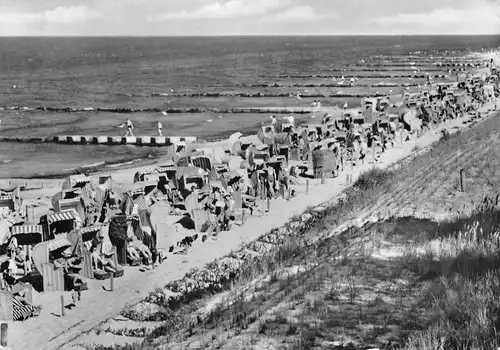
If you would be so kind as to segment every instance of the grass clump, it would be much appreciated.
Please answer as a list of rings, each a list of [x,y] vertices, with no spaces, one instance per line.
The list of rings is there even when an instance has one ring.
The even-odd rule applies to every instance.
[[[393,177],[393,172],[385,169],[375,168],[361,173],[356,182],[354,183],[353,187],[361,191],[365,191],[370,190],[385,184]]]
[[[463,218],[448,226],[451,230],[447,238],[441,228],[441,247],[440,251],[418,257],[407,258],[404,262],[408,268],[416,269],[423,280],[430,279],[423,291],[419,301],[419,306],[429,311],[429,322],[426,330],[410,335],[407,344],[407,349],[496,349],[500,344],[500,270],[500,238],[500,213],[496,206],[497,201],[486,199],[477,212],[467,218]]]

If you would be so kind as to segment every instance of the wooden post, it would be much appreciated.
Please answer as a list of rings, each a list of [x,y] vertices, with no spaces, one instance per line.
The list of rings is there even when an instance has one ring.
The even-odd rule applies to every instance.
[[[309,178],[307,178],[306,181],[306,194],[310,193],[309,192]]]
[[[271,208],[270,199],[268,196],[267,201],[267,212],[270,212],[270,206]]]
[[[242,209],[242,225],[246,224],[245,223],[245,221],[246,217],[245,219],[246,210],[244,209]]]
[[[65,312],[64,297],[63,295],[60,296],[61,312],[61,316],[63,317],[65,316]]]
[[[114,279],[113,274],[111,274],[110,279],[110,291],[113,291],[114,289]]]
[[[325,173],[326,172],[322,171],[321,176],[321,184],[325,184],[325,180],[326,182],[325,177]]]
[[[217,219],[216,226],[216,232],[215,236],[218,236],[220,232],[220,226],[218,221]]]
[[[460,169],[460,180],[461,192],[464,192],[464,180],[463,182],[464,169]]]
[[[2,323],[0,327],[0,346],[5,347],[9,346],[8,345],[8,340],[7,336],[8,330],[8,324],[6,323]]]
[[[401,130],[400,133],[400,143],[403,144],[403,130]]]
[[[375,145],[376,144],[372,143],[372,152],[373,162],[377,161],[376,160],[375,155]]]
[[[354,168],[352,160],[351,161],[350,168],[349,181],[351,185],[353,182],[353,168]]]

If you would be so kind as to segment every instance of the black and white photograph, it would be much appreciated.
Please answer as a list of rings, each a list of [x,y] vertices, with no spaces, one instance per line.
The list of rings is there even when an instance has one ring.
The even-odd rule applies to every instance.
[[[0,350],[250,350],[397,350],[500,350],[500,0],[0,0]]]

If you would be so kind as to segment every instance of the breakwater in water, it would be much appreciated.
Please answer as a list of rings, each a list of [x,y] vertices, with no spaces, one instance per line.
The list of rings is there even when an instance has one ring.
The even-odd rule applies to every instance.
[[[158,113],[162,112],[173,113],[210,113],[227,114],[250,113],[256,114],[261,113],[290,114],[290,113],[299,114],[305,114],[317,112],[312,108],[303,108],[305,107],[291,108],[232,108],[228,109],[214,108],[145,108],[84,108],[58,107],[35,107],[37,108],[19,107],[10,107],[5,109],[10,110],[37,111],[73,113],[94,111],[98,112],[121,113],[134,113],[145,112]],[[342,97],[350,97],[346,94],[343,94]],[[381,96],[385,96],[382,93]]]
[[[197,141],[197,137],[185,136],[187,137],[175,136],[168,137],[156,136],[129,136],[125,137],[117,136],[85,136],[75,135],[69,136],[64,135],[58,136],[44,138],[36,137],[0,137],[0,142],[38,143],[51,143],[74,144],[114,145],[125,145],[148,146],[165,146],[174,145],[180,142],[193,143]]]

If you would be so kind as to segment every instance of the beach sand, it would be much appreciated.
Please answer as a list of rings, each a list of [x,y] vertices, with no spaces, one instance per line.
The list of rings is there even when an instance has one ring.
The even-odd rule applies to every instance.
[[[288,202],[282,199],[271,201],[271,211],[262,216],[256,215],[249,217],[245,226],[234,225],[230,232],[221,232],[217,241],[209,240],[204,243],[196,242],[186,256],[178,255],[169,255],[167,260],[160,266],[155,269],[141,272],[139,268],[127,268],[124,277],[114,280],[114,292],[105,291],[109,288],[109,281],[91,281],[89,291],[84,291],[82,300],[73,310],[66,310],[65,317],[60,317],[60,296],[64,295],[68,304],[70,299],[69,292],[44,293],[37,296],[33,302],[44,306],[41,316],[24,321],[11,324],[9,332],[10,345],[15,349],[31,350],[38,349],[71,349],[70,343],[77,344],[80,335],[91,330],[103,322],[117,315],[125,305],[137,303],[157,287],[162,287],[168,282],[180,278],[193,268],[200,268],[209,262],[226,254],[244,244],[252,241],[272,229],[283,225],[293,216],[301,213],[309,207],[329,201],[345,189],[345,171],[337,179],[326,179],[326,184],[321,185],[320,180],[310,180],[309,193],[305,194],[305,180],[301,178],[301,183],[297,188],[299,194]],[[440,138],[442,129],[447,128],[450,132],[469,126],[462,123],[467,117],[444,123],[437,128],[425,133],[421,138],[414,138],[402,145],[397,143],[395,147],[382,154],[376,166],[385,167],[408,156],[416,149],[428,146]],[[37,208],[38,214],[46,212],[50,205],[47,201],[59,188],[60,182],[52,180],[47,183],[43,189],[25,192],[27,203],[36,202],[41,205]],[[131,184],[134,173],[140,169],[135,168],[112,172],[115,183]],[[357,166],[352,172],[354,182],[360,173],[374,166],[373,161],[368,161],[363,165]],[[162,213],[155,211],[152,219],[158,224],[163,225]]]

